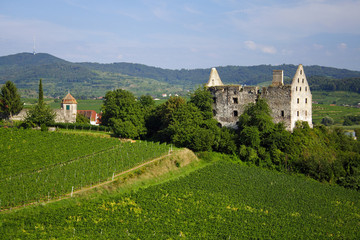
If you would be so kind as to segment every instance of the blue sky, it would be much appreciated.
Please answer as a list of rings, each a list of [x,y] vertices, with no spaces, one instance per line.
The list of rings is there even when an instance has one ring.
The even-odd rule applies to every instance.
[[[32,52],[34,39],[36,44],[36,51],[48,53],[72,62],[99,62],[103,63],[122,62],[138,63],[165,68],[178,69],[182,68],[189,69],[231,65],[249,66],[263,64],[291,64],[318,65],[360,70],[360,0],[324,0],[284,1],[254,0],[250,1],[224,0],[131,0],[125,1],[97,0],[0,0],[0,56],[24,52]]]

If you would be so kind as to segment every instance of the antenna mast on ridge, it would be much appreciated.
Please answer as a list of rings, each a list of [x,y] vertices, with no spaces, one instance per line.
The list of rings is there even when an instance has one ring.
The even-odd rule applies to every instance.
[[[35,48],[35,35],[33,38],[34,45],[33,48],[33,55],[37,54],[36,53]]]

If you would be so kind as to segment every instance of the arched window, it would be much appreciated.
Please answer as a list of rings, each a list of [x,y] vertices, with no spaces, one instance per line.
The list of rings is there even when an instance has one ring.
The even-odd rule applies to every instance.
[[[299,98],[297,98],[297,102],[299,105]]]
[[[302,83],[304,83],[304,79],[302,79]]]
[[[300,70],[300,75],[302,75],[302,70]]]
[[[307,98],[305,98],[305,103],[307,103]]]
[[[299,111],[297,111],[297,116],[299,116]]]

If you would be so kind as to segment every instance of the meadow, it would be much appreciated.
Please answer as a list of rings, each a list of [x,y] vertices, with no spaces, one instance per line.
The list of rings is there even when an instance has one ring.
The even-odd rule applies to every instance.
[[[30,130],[0,128],[0,149],[1,153],[0,168],[0,209],[5,209],[37,201],[48,200],[62,196],[70,192],[78,190],[84,187],[105,181],[118,173],[131,168],[144,162],[167,153],[170,146],[152,142],[138,141],[134,143],[128,142],[122,142],[114,138],[100,138],[89,135],[69,134],[54,132],[45,132]]]
[[[289,175],[223,160],[213,162],[184,176],[180,176],[164,183],[124,193],[116,193],[97,195],[90,198],[69,199],[64,201],[0,214],[0,235],[5,239],[17,238],[38,239],[64,238],[81,239],[177,239],[181,238],[196,239],[322,239],[326,238],[345,239],[359,239],[360,234],[358,230],[360,217],[360,193],[355,191],[323,184],[303,177]]]

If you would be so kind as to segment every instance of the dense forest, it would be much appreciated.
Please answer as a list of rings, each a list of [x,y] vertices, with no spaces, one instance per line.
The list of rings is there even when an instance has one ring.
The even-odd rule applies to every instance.
[[[107,91],[118,88],[122,88],[131,91],[136,95],[149,94],[160,97],[162,93],[185,95],[188,90],[193,90],[208,81],[210,69],[189,69],[172,70],[131,63],[114,63],[110,64],[88,63],[74,63],[66,61],[48,54],[39,53],[35,55],[30,53],[22,53],[8,56],[0,57],[0,84],[10,81],[14,82],[22,92],[36,89],[37,82],[42,78],[45,86],[45,95],[55,97],[61,97],[69,90],[78,98],[84,98],[104,96]],[[269,65],[249,66],[222,66],[216,67],[224,84],[237,84],[256,85],[272,80],[272,71],[276,69],[283,69],[285,82],[289,84],[298,66],[284,64],[276,66]],[[311,89],[316,90],[334,91],[339,90],[359,92],[359,87],[360,72],[320,66],[305,66],[305,70]]]

